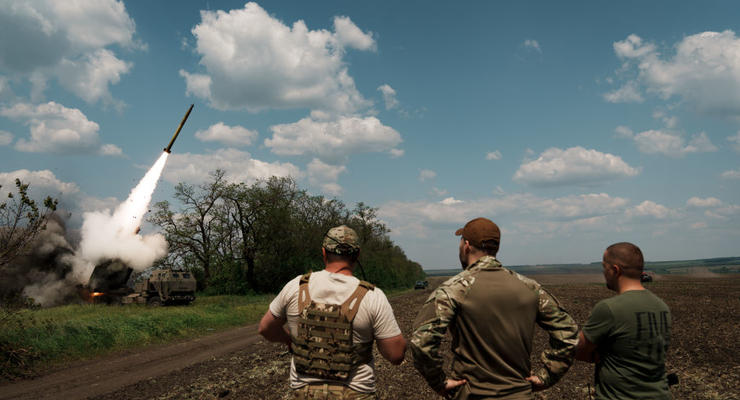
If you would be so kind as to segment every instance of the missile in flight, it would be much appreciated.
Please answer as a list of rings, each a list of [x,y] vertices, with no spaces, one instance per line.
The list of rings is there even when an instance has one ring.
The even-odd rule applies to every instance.
[[[171,148],[178,136],[180,132],[191,112],[193,108],[194,104],[191,104],[185,115],[179,125],[177,129],[169,143],[164,149],[165,152],[170,153],[171,153]]]

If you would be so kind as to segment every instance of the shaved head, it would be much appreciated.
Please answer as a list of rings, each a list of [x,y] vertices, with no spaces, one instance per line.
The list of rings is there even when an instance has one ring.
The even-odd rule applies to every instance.
[[[644,267],[644,260],[643,255],[639,247],[629,242],[622,242],[611,245],[607,248],[604,254],[604,261],[610,264],[615,264],[621,266],[625,275],[631,278],[639,279]]]

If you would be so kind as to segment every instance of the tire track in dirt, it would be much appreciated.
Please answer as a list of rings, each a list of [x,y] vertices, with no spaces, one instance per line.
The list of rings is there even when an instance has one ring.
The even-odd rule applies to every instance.
[[[224,355],[243,348],[259,340],[256,331],[256,324],[246,326],[183,342],[137,350],[131,354],[107,356],[101,359],[79,363],[34,379],[7,385],[0,387],[0,400],[21,399],[83,399],[105,394],[146,379],[163,375],[182,368]]]

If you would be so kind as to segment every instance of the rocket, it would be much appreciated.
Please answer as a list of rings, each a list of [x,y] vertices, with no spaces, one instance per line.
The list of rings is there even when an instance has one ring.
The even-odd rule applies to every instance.
[[[180,132],[189,115],[193,108],[194,104],[191,104],[185,115],[179,125],[177,129],[169,143],[164,149],[165,152],[170,153],[171,153],[171,148]]]

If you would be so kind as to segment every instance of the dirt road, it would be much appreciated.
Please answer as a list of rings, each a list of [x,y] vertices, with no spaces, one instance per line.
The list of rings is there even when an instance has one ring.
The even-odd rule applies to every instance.
[[[256,334],[256,327],[252,325],[173,345],[161,346],[76,364],[36,379],[0,387],[0,399],[163,399],[245,399],[278,400],[290,398],[288,379],[289,356],[284,347],[263,342]],[[737,340],[740,305],[740,276],[718,279],[670,278],[651,284],[650,289],[667,301],[673,312],[674,324],[672,341],[667,363],[668,370],[678,373],[681,383],[672,389],[675,399],[740,399],[736,383],[740,380],[740,367],[736,361],[740,346]],[[376,354],[379,399],[438,399],[411,365],[409,353],[402,366],[392,366]],[[549,289],[579,323],[584,323],[594,302],[613,294],[592,279],[534,276],[542,282],[551,284]],[[537,399],[588,399],[588,392],[593,374],[593,366],[583,363],[577,363],[557,386],[537,395]],[[404,334],[408,336],[417,311],[430,292],[421,290],[390,299]],[[536,336],[532,364],[537,365],[540,352],[547,344],[547,336],[540,331]],[[431,281],[432,287],[441,280],[436,278]]]

